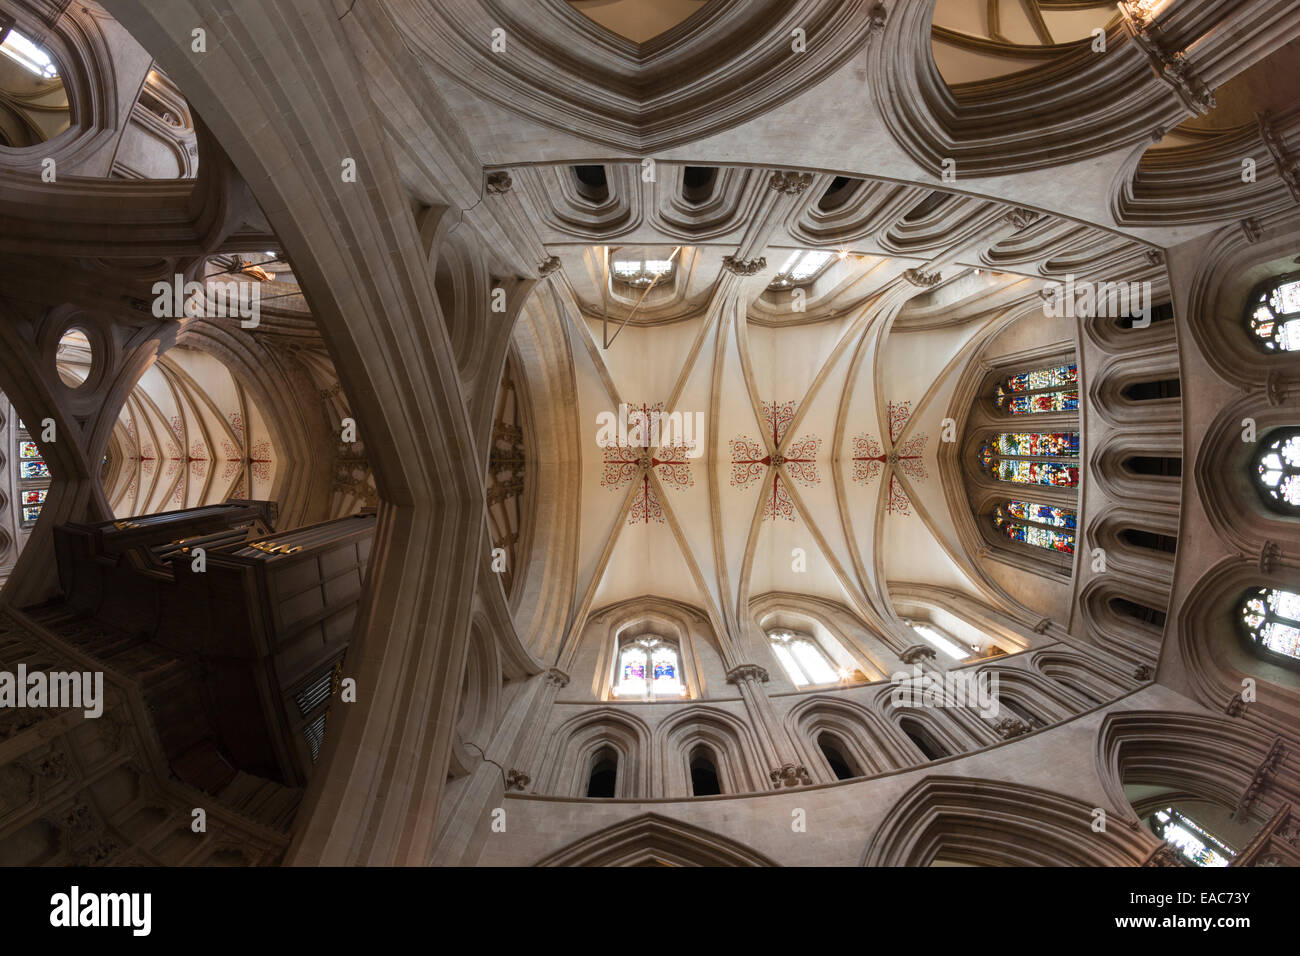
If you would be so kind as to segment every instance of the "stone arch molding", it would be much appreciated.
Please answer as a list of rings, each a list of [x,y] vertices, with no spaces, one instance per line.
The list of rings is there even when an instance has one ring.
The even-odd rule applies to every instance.
[[[32,9],[36,4],[21,3],[8,5],[18,30],[39,40],[57,62],[71,109],[71,122],[68,128],[46,142],[23,148],[0,147],[0,170],[24,174],[41,173],[44,159],[54,159],[58,175],[102,175],[106,173],[105,151],[112,152],[124,111],[129,111],[132,102],[122,102],[116,84],[114,44],[122,41],[106,33],[116,28],[99,7],[68,3],[52,24]]]
[[[608,748],[618,756],[618,764],[615,796],[619,798],[648,797],[650,784],[648,755],[651,751],[652,734],[648,725],[637,717],[622,713],[615,707],[600,707],[568,719],[554,731],[545,762],[546,768],[537,792],[581,798],[586,796],[586,786],[592,760],[597,753]]]
[[[1270,543],[1294,540],[1300,528],[1300,518],[1271,510],[1258,493],[1250,472],[1253,459],[1273,433],[1281,429],[1300,425],[1300,405],[1294,402],[1279,406],[1269,403],[1257,392],[1242,397],[1223,408],[1206,430],[1197,451],[1194,466],[1197,492],[1210,524],[1223,542],[1246,555],[1259,556]],[[1243,422],[1246,418],[1254,421],[1256,442],[1243,441]]]
[[[987,779],[938,776],[925,778],[905,794],[886,814],[886,822],[873,836],[861,860],[862,866],[928,866],[939,860],[986,866],[1139,866],[1159,843],[1151,834],[1113,826],[1104,833],[1092,833],[1093,807],[1074,798],[1040,788]]]
[[[477,92],[508,110],[610,147],[653,151],[700,139],[737,125],[785,103],[860,50],[871,27],[870,0],[754,0],[740,5],[713,0],[677,26],[641,45],[617,36],[562,2],[518,4],[500,0],[441,0],[427,4],[395,6],[390,13],[420,57],[461,83],[471,77]],[[806,52],[790,56],[793,29],[805,30]],[[495,29],[508,54],[491,49]]]
[[[731,839],[684,822],[652,813],[648,813],[601,830],[539,860],[535,865],[543,867],[588,866],[632,866],[663,865],[674,866],[773,867],[779,865],[767,857]]]
[[[1134,828],[1141,823],[1125,792],[1125,783],[1162,785],[1234,808],[1251,789],[1275,739],[1268,734],[1242,726],[1241,721],[1216,715],[1159,711],[1118,711],[1108,714],[1098,730],[1095,755],[1097,772],[1104,792],[1113,809]],[[1252,814],[1266,820],[1283,803],[1296,798],[1296,777],[1284,768],[1278,772],[1290,780],[1284,784],[1275,779],[1269,787],[1257,787],[1258,805]]]

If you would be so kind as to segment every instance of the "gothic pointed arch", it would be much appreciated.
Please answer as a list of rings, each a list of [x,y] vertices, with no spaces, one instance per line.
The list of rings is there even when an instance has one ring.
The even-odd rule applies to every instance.
[[[728,838],[688,823],[650,812],[603,829],[543,858],[534,865],[541,866],[778,866],[771,859]]]
[[[885,824],[873,835],[862,857],[862,866],[928,866],[940,862],[984,866],[1139,866],[1158,845],[1153,836],[1111,826],[1103,835],[1092,832],[1093,808],[1082,800],[1035,787],[985,779],[930,776],[913,786],[891,809]]]

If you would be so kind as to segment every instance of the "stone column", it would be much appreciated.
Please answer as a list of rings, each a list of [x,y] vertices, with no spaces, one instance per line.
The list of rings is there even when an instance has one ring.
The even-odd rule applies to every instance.
[[[769,675],[765,668],[755,664],[740,664],[726,673],[727,683],[736,685],[744,702],[757,736],[761,752],[769,767],[769,778],[774,789],[813,783],[807,769],[800,763],[797,753],[775,713],[763,685],[769,681]]]

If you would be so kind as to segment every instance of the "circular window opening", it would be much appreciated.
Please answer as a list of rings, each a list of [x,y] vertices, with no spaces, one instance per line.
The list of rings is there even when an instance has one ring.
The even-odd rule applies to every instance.
[[[82,388],[92,372],[94,364],[94,353],[87,333],[81,328],[71,326],[60,339],[56,355],[56,367],[61,380],[68,388],[77,389]]]

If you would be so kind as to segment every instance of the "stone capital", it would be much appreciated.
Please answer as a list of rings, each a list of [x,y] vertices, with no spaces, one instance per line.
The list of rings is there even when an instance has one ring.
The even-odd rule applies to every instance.
[[[765,683],[770,680],[769,674],[764,667],[754,664],[742,664],[733,668],[726,673],[726,681],[731,684],[737,684],[743,681],[752,681]]]
[[[740,276],[753,276],[765,269],[767,265],[766,257],[758,257],[748,260],[742,260],[730,255],[723,258],[723,266],[727,271]]]

